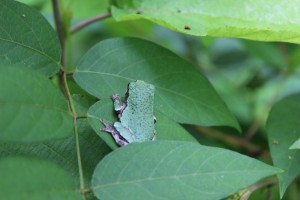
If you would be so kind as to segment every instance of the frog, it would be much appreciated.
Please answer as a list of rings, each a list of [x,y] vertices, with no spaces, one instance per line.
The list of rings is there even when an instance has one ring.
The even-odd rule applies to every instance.
[[[141,80],[137,80],[129,83],[127,89],[125,96],[125,101],[122,101],[121,97],[117,94],[113,95],[111,98],[114,104],[114,109],[117,114],[118,121],[114,122],[112,125],[106,122],[102,119],[99,119],[104,126],[105,127],[100,130],[111,134],[115,141],[119,146],[124,146],[128,144],[136,142],[140,142],[151,141],[156,140],[156,134],[155,125],[156,119],[154,115],[154,98],[155,86],[151,84],[145,82]]]

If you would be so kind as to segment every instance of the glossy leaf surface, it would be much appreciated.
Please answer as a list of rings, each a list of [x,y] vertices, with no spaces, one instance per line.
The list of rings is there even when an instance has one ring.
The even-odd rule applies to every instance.
[[[245,0],[241,1],[235,0],[180,0],[151,0],[153,1],[144,0],[134,1],[114,0],[112,4],[112,11],[113,17],[117,20],[132,20],[141,18],[145,18],[168,28],[187,34],[202,36],[227,37],[234,37],[243,38],[261,41],[282,41],[300,44],[300,19],[300,13],[299,0],[270,0],[266,1],[256,0]]]
[[[108,98],[114,94],[118,94],[125,96],[128,83],[137,80],[141,80],[155,85],[155,104],[154,108],[168,117],[180,123],[197,124],[205,126],[216,126],[221,125],[230,126],[239,129],[239,125],[226,106],[207,79],[187,62],[173,53],[159,46],[149,42],[138,39],[128,38],[120,38],[118,39],[112,39],[101,42],[94,46],[82,59],[74,74],[75,81],[85,90],[91,94],[101,99]]]
[[[161,141],[131,144],[125,147],[120,148],[114,151],[103,159],[98,165],[95,170],[92,181],[93,189],[96,196],[100,199],[106,200],[119,199],[129,200],[147,199],[151,200],[166,199],[182,200],[183,199],[199,199],[210,200],[221,199],[252,184],[265,177],[278,173],[279,169],[270,166],[256,160],[228,150],[217,148],[203,146],[195,143],[187,142]]]

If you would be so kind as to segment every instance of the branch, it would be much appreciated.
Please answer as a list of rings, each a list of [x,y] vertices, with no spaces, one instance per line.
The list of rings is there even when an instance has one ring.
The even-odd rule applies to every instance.
[[[281,72],[284,78],[281,82],[276,88],[276,89],[267,103],[263,109],[262,113],[269,113],[271,109],[283,88],[284,84],[282,83],[286,82],[288,75],[286,72],[286,68],[284,68]],[[259,116],[245,133],[244,140],[248,143],[257,132],[261,125],[264,121],[265,120],[264,117]]]
[[[67,77],[65,71],[62,72],[63,85],[67,98],[69,105],[69,107],[73,117],[74,129],[75,142],[76,148],[77,160],[78,166],[79,180],[80,186],[80,190],[79,190],[82,196],[83,195],[88,191],[85,187],[83,170],[82,163],[80,147],[79,141],[79,137],[77,119],[77,115],[71,94],[67,81]]]
[[[56,29],[60,42],[62,49],[64,46],[64,30],[61,16],[59,2],[58,0],[52,0],[52,4],[54,16],[55,23]]]
[[[259,155],[263,156],[267,158],[270,158],[270,156],[268,152],[260,147],[250,143],[246,141],[242,138],[235,137],[228,134],[227,135],[220,132],[216,130],[204,127],[198,126],[194,126],[197,131],[201,134],[214,139],[219,140],[225,143],[230,145],[235,148],[244,148],[251,156],[255,156]]]
[[[249,187],[247,191],[241,196],[240,200],[248,200],[252,193],[258,189],[262,188],[262,187],[270,185],[273,185],[279,182],[278,181],[276,178],[268,178],[270,179],[266,179],[259,182]]]
[[[111,15],[110,13],[105,13],[100,15],[99,15],[86,20],[86,21],[81,22],[75,25],[71,28],[71,33],[74,33],[83,28],[97,21],[99,21],[105,19],[112,16]]]

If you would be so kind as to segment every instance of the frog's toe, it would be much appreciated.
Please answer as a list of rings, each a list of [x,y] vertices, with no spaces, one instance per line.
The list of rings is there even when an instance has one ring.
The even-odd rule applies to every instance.
[[[100,131],[102,131],[110,133],[114,139],[116,143],[120,146],[124,146],[128,144],[129,144],[129,142],[121,136],[120,135],[117,129],[113,126],[109,124],[102,119],[99,119],[100,121],[104,126],[104,128],[101,128]]]
[[[99,129],[102,131],[110,132],[115,131],[113,127],[114,126],[112,126],[106,122],[102,119],[99,119],[102,124],[103,124],[104,128]]]
[[[115,95],[112,95],[111,99],[114,101],[120,101],[120,96],[117,94],[113,94]]]
[[[109,125],[108,124],[108,123],[104,121],[104,120],[100,118],[101,119],[99,119],[101,123],[105,126]]]

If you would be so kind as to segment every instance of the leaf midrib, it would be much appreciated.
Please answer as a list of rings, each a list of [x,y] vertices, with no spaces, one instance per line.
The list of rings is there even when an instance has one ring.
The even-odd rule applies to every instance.
[[[54,63],[59,66],[59,61],[57,61],[53,58],[47,54],[37,49],[35,49],[31,47],[26,45],[12,40],[8,40],[3,38],[0,38],[0,40],[13,43],[13,44],[21,46],[25,48],[27,48],[44,56]]]
[[[135,184],[141,182],[152,181],[170,179],[174,179],[178,181],[180,181],[180,178],[191,177],[206,175],[214,175],[218,174],[222,175],[233,174],[242,173],[247,174],[244,172],[248,172],[247,173],[250,171],[254,173],[257,172],[266,172],[275,174],[275,172],[276,171],[267,169],[265,170],[257,170],[245,169],[243,170],[224,171],[212,172],[194,173],[187,174],[183,175],[171,176],[151,177],[149,177],[142,179],[138,179],[130,181],[126,181],[110,183],[101,185],[95,185],[94,187],[95,191],[97,189],[114,186],[114,185],[133,184]]]

